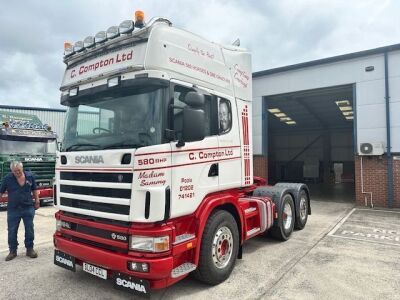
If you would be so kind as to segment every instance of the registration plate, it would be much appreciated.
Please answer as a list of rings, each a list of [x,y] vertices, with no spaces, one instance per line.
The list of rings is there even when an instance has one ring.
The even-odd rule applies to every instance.
[[[107,270],[84,262],[82,266],[84,271],[89,273],[93,275],[103,279],[107,279]]]

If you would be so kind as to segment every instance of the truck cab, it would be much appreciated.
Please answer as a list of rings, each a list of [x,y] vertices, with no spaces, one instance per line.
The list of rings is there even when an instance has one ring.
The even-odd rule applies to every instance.
[[[57,145],[56,141],[57,135],[52,131],[50,126],[41,122],[37,116],[33,115],[4,111],[0,111],[0,180],[10,172],[10,163],[15,160],[23,162],[24,170],[29,171],[33,174],[36,180],[38,188],[39,198],[42,205],[53,202],[53,179],[55,175],[55,165]],[[0,208],[7,208],[7,194],[4,194],[0,201]]]

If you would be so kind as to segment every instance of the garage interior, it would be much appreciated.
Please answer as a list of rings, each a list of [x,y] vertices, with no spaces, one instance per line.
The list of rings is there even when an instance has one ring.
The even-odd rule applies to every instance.
[[[267,111],[266,133],[268,138],[266,147],[268,152],[268,180],[271,185],[281,181],[290,182],[303,182],[309,185],[313,199],[320,200],[354,202],[355,198],[354,136],[354,96],[353,85],[348,85],[303,91],[287,94],[283,94],[264,97],[264,101]]]

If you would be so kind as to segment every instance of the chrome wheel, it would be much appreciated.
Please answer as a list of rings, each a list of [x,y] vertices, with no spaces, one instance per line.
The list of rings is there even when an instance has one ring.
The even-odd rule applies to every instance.
[[[304,222],[305,218],[306,219],[308,211],[307,206],[307,199],[303,197],[301,197],[299,206],[300,210],[299,208],[300,216],[301,220]]]
[[[283,226],[285,230],[289,230],[291,228],[292,224],[293,217],[291,205],[287,202],[284,204],[283,215]]]
[[[224,226],[217,230],[213,239],[212,246],[212,256],[214,264],[217,268],[221,269],[226,267],[229,263],[232,256],[233,250],[233,236],[231,231],[228,227]]]

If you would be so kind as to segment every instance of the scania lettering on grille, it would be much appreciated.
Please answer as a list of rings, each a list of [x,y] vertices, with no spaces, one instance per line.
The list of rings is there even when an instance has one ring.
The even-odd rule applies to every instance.
[[[104,163],[104,160],[102,156],[100,155],[84,155],[80,156],[76,156],[75,159],[75,163],[78,164],[85,164],[89,163],[94,164]]]
[[[118,278],[117,277],[116,282],[117,285],[132,289],[140,292],[147,293],[145,286],[138,283],[135,283],[124,279]]]
[[[26,157],[23,159],[27,162],[39,162],[43,161],[43,158],[41,157]]]
[[[72,268],[73,267],[73,263],[72,261],[57,255],[56,257],[56,261],[60,263],[68,266]]]
[[[115,233],[111,233],[111,237],[114,241],[115,240],[127,241],[127,237],[123,235],[120,235]]]

